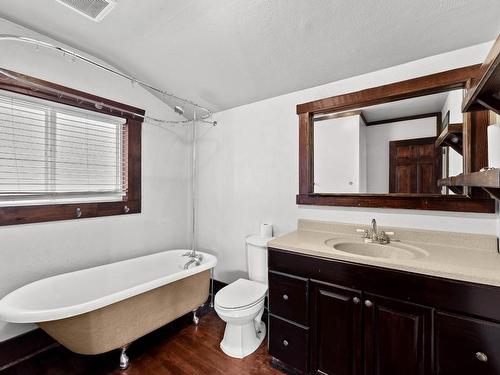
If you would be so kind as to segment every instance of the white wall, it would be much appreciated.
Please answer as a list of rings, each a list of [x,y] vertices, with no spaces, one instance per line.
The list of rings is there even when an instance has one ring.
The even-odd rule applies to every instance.
[[[88,267],[171,248],[185,248],[189,242],[188,224],[189,220],[188,213],[189,146],[186,129],[176,128],[164,128],[144,123],[142,150],[142,213],[128,216],[111,217],[0,227],[0,297],[25,284],[47,276]],[[175,116],[171,110],[143,89],[78,62],[65,61],[59,54],[41,49],[37,52],[34,46],[24,46],[10,42],[1,42],[0,67],[6,68],[146,109],[148,114],[164,118]],[[33,327],[24,325],[11,325],[0,322],[0,342]],[[0,19],[0,33],[7,33],[44,38]]]
[[[441,110],[442,120],[445,117],[447,112],[450,111],[450,115],[449,122],[450,124],[455,123],[463,123],[463,115],[461,111],[461,107],[464,93],[463,90],[454,90],[449,92],[446,99],[442,109]]]
[[[359,178],[359,192],[364,193],[368,192],[368,180],[367,182],[368,177],[367,164],[368,164],[367,155],[367,136],[368,138],[367,132],[368,128],[366,124],[361,116],[359,116]]]
[[[320,193],[336,192],[339,193],[349,193],[360,192],[360,185],[363,181],[362,180],[360,160],[360,115],[349,116],[318,121],[314,123],[314,174],[315,192]]]
[[[490,42],[351,78],[220,112],[215,115],[220,125],[201,132],[199,137],[198,238],[200,246],[216,254],[220,259],[214,276],[221,281],[230,282],[246,273],[244,237],[249,234],[256,233],[260,222],[273,222],[279,234],[295,229],[297,218],[306,218],[368,224],[371,218],[376,218],[382,226],[387,225],[453,231],[493,234],[497,232],[497,215],[401,210],[298,206],[294,202],[298,189],[298,120],[295,110],[296,104],[335,95],[481,62],[491,46]]]
[[[397,140],[431,137],[436,135],[436,117],[425,118],[368,126],[366,131],[367,161],[367,191],[371,193],[389,193],[389,142]]]

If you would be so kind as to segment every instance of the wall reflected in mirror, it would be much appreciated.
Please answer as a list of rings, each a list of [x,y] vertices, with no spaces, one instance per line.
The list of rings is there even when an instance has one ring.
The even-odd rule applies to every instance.
[[[423,96],[347,111],[314,116],[314,193],[342,193],[461,194],[459,190],[452,191],[447,188],[437,187],[437,180],[443,177],[453,176],[463,172],[463,116],[461,110],[463,89]]]

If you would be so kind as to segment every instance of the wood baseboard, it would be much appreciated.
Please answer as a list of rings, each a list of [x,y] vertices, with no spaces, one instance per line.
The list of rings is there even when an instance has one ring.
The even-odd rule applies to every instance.
[[[7,369],[7,368],[24,361],[36,355],[37,354],[59,345],[59,344],[41,329],[36,329],[2,342],[0,342],[0,371]]]

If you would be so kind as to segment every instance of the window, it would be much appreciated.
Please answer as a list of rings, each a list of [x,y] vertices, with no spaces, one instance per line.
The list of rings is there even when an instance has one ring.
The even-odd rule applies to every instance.
[[[101,114],[85,110],[74,109],[68,106],[0,91],[0,205],[24,205],[46,203],[77,202],[121,201],[127,190],[127,181],[124,177],[124,129],[125,119]]]
[[[0,225],[14,224],[133,213],[141,212],[141,130],[143,110],[29,77],[18,75],[24,79],[35,80],[38,88],[34,91],[29,82],[13,80],[0,80]],[[95,102],[109,104],[105,106],[96,105]]]

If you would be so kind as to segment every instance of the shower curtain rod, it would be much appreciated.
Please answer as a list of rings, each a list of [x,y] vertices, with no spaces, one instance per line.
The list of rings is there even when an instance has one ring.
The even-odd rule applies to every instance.
[[[199,110],[204,113],[194,117],[200,122],[211,124],[215,126],[218,122],[207,120],[214,114],[209,109],[186,99],[181,98],[164,90],[162,90],[147,83],[108,67],[68,49],[45,42],[37,40],[32,38],[8,34],[0,34],[0,41],[15,41],[32,44],[38,47],[42,47],[60,52],[71,57],[75,60],[77,59],[120,77],[129,80],[132,84],[136,84],[160,94],[164,97],[172,98],[186,104],[193,106],[195,111]],[[100,106],[119,111],[123,113],[128,113],[156,123],[173,124],[188,124],[193,121],[189,119],[183,120],[164,120],[145,115],[141,115],[117,108],[111,105],[81,97],[77,95],[70,94],[38,84],[25,79],[20,78],[11,74],[7,71],[0,68],[0,73],[9,78],[26,83],[32,86],[51,90],[59,95],[70,97],[78,101],[82,101],[90,103],[96,106]]]
[[[107,104],[100,101],[93,100],[85,97],[65,92],[31,81],[31,80],[22,78],[12,74],[4,69],[0,68],[0,74],[9,78],[31,86],[35,89],[41,89],[50,91],[61,97],[71,98],[80,103],[84,102],[92,104],[97,108],[102,108],[104,107],[119,112],[123,114],[127,114],[142,118],[146,121],[162,124],[188,124],[192,122],[192,120],[180,120],[176,121],[172,120],[165,120],[146,115],[143,115]],[[217,121],[211,121],[206,119],[202,119],[197,121],[201,122],[213,125],[213,126],[217,125]]]

